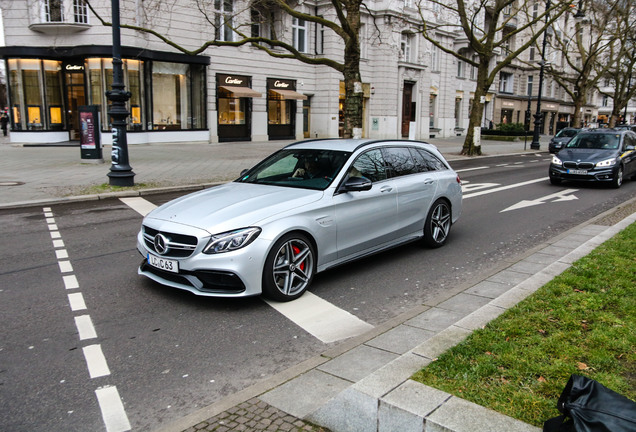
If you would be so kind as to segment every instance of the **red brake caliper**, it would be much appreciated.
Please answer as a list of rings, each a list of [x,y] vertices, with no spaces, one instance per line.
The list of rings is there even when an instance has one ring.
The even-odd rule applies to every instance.
[[[300,249],[296,246],[292,246],[293,251],[295,255],[298,255],[300,253]],[[305,267],[305,262],[303,261],[300,265],[300,267],[299,267],[301,271],[304,271]]]

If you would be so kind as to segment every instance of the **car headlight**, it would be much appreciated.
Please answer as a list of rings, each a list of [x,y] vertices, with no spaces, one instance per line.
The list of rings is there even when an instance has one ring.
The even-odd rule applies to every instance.
[[[562,162],[558,157],[554,156],[552,157],[552,161],[551,163],[555,165],[561,166],[562,164]]]
[[[610,167],[616,164],[616,159],[614,158],[606,160],[596,163],[596,167]]]
[[[249,227],[213,235],[208,243],[203,250],[203,253],[208,254],[214,254],[227,252],[237,250],[250,244],[261,233],[261,229],[257,227]]]

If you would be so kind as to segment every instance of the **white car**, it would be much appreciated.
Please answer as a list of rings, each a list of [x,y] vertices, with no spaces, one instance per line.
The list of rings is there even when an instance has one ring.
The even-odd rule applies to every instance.
[[[233,182],[187,195],[160,206],[145,217],[137,241],[138,250],[145,257],[137,272],[167,286],[183,289],[202,296],[237,297],[264,294],[273,300],[288,301],[299,297],[309,288],[316,273],[352,260],[415,240],[421,240],[430,247],[441,247],[447,240],[452,225],[459,218],[462,207],[461,181],[435,146],[423,142],[394,140],[352,140],[330,139],[302,141],[289,145],[268,157]]]

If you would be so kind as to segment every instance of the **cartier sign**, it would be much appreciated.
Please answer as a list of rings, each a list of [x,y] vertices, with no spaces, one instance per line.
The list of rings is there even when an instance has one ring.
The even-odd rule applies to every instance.
[[[241,76],[221,74],[217,74],[217,79],[218,85],[223,86],[247,87],[249,87],[249,77],[245,76]]]
[[[64,68],[68,71],[82,71],[84,70],[84,66],[82,65],[75,65],[67,64]]]
[[[295,90],[296,86],[295,81],[293,80],[289,80],[269,78],[267,81],[268,87],[270,89],[280,89]]]

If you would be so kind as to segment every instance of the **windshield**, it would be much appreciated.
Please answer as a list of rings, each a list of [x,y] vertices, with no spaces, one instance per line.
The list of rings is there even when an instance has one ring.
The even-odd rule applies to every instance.
[[[576,135],[579,131],[578,129],[563,129],[557,133],[556,137],[572,137]]]
[[[603,149],[614,150],[619,148],[620,140],[620,134],[600,133],[591,134],[589,133],[580,133],[566,145],[566,148],[595,149]]]
[[[350,155],[348,152],[330,150],[284,149],[267,158],[243,175],[236,182],[272,185],[320,190],[326,189],[340,170]]]

